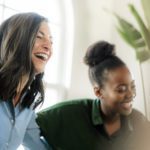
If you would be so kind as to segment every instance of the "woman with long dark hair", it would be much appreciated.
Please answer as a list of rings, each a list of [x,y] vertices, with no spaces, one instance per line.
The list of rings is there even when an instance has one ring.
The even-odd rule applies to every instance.
[[[52,52],[52,46],[51,35],[47,19],[39,14],[33,13],[20,13],[12,16],[3,22],[0,27],[0,121],[0,149],[3,150],[5,149],[10,150],[16,150],[19,145],[22,144],[32,150],[42,150],[46,148],[40,138],[40,132],[38,127],[35,121],[35,114],[34,109],[41,103],[43,103],[44,97],[44,92],[42,79],[45,65],[51,56]]]

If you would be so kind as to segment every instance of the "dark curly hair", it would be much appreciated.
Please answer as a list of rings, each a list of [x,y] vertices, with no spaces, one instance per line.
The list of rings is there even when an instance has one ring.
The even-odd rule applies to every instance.
[[[105,41],[99,41],[89,46],[85,55],[84,59],[84,63],[89,66],[89,78],[92,84],[98,84],[99,86],[103,86],[104,81],[106,81],[107,77],[108,76],[104,73],[107,71],[117,68],[121,66],[125,66],[125,64],[120,58],[116,56],[115,50],[115,46],[114,45],[109,43]]]

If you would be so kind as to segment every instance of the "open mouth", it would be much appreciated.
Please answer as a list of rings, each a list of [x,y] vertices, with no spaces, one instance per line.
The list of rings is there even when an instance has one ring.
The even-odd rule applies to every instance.
[[[133,103],[133,101],[126,101],[128,102],[123,102],[120,104],[122,108],[123,107],[125,109],[130,109],[132,107]]]
[[[48,59],[48,55],[43,53],[36,53],[35,55],[37,58],[42,60],[45,61]]]

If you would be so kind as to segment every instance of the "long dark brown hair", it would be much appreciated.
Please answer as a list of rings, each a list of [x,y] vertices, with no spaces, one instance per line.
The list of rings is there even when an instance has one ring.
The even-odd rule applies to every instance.
[[[12,100],[16,93],[17,86],[18,86],[21,81],[22,77],[25,75],[29,76],[29,78],[28,82],[23,90],[21,94],[21,98],[26,92],[26,94],[24,97],[21,102],[21,106],[24,108],[25,107],[30,107],[30,106],[33,102],[38,93],[39,95],[40,93],[40,101],[38,101],[37,105],[42,102],[43,102],[44,98],[44,92],[42,79],[43,75],[43,73],[36,76],[35,75],[34,67],[32,61],[31,57],[32,51],[35,41],[35,39],[41,23],[42,22],[47,20],[46,18],[38,14],[30,12],[31,13],[22,13],[16,14],[12,16],[3,22],[0,27],[0,98],[3,102],[4,101]]]

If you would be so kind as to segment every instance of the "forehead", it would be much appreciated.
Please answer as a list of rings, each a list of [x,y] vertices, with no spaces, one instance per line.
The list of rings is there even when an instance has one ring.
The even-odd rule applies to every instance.
[[[126,66],[121,66],[123,67],[119,67],[115,69],[111,70],[107,72],[107,81],[105,82],[116,85],[121,84],[130,84],[133,80],[132,76],[129,70]]]

